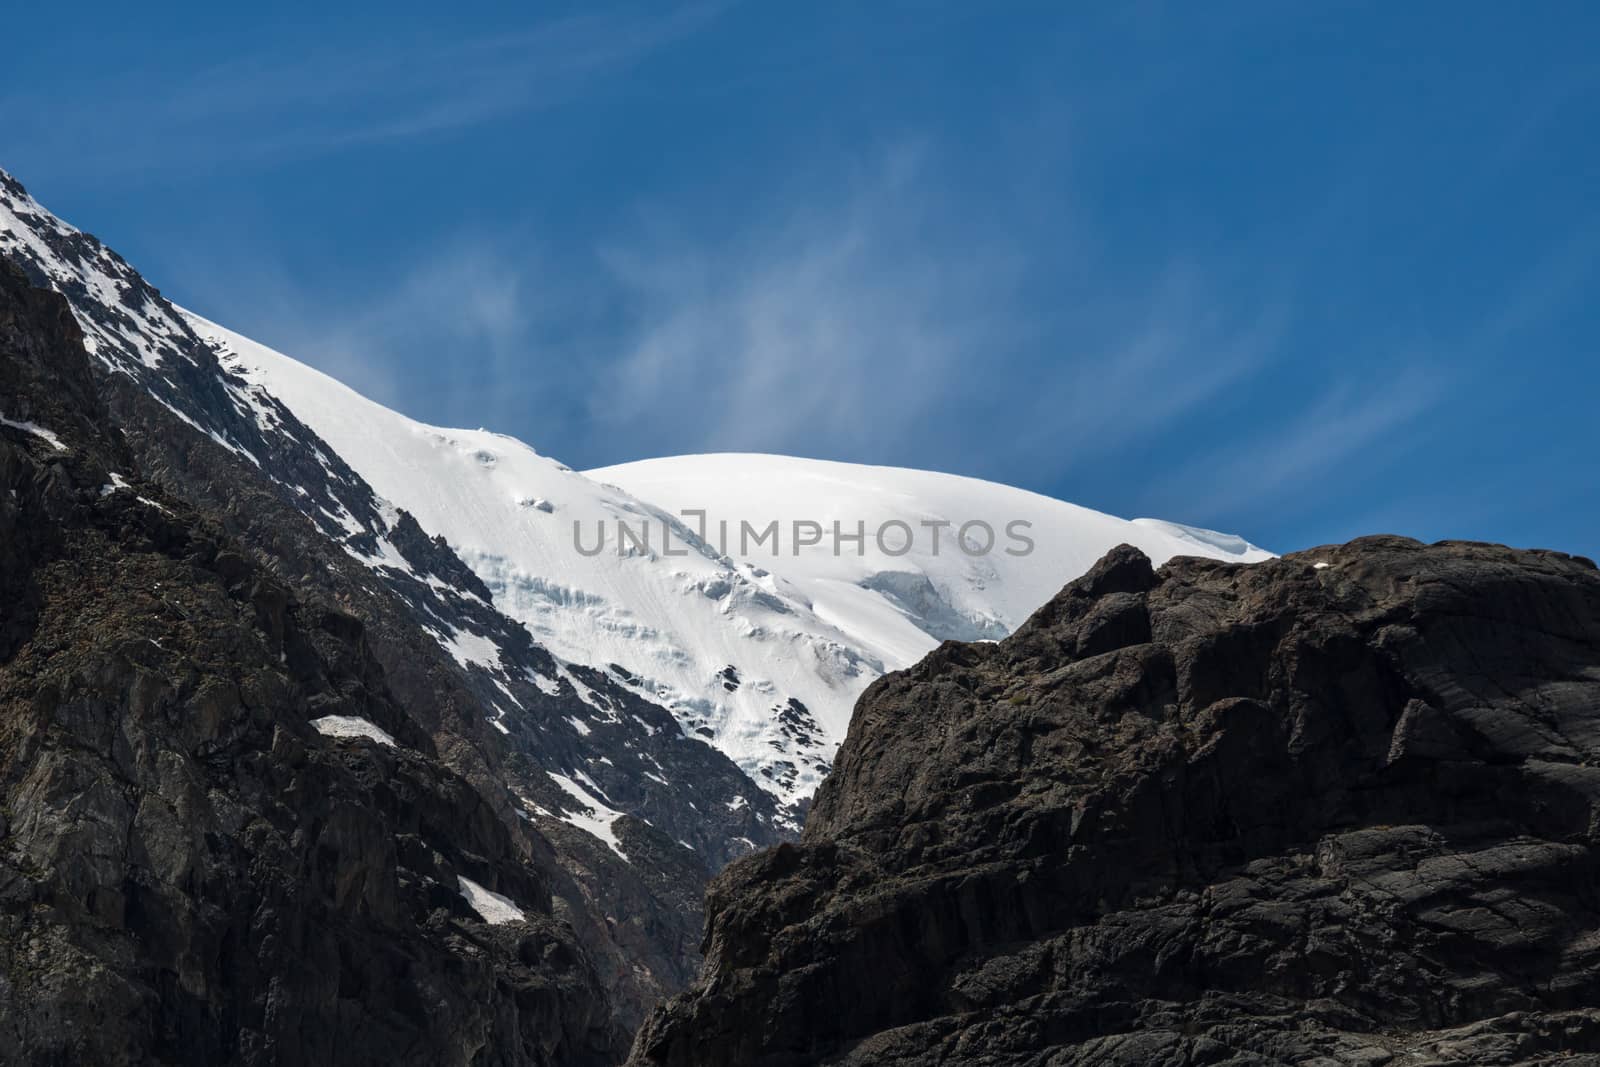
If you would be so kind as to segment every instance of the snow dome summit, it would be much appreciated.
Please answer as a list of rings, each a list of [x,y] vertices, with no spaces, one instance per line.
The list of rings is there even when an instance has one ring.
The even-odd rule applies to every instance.
[[[1033,526],[1029,520],[1016,519],[997,525],[978,518],[957,524],[949,520],[923,519],[915,524],[899,519],[889,519],[870,528],[867,521],[770,520],[763,525],[743,519],[734,524],[726,519],[710,522],[704,509],[685,509],[679,515],[696,523],[694,528],[664,514],[638,519],[595,520],[586,530],[582,520],[573,520],[573,546],[581,556],[596,557],[611,547],[620,556],[687,556],[695,549],[717,556],[799,555],[808,550],[830,551],[835,556],[865,556],[870,543],[884,556],[904,556],[919,548],[936,557],[947,549],[977,558],[998,550],[1010,556],[1028,556],[1036,545],[1027,532]]]

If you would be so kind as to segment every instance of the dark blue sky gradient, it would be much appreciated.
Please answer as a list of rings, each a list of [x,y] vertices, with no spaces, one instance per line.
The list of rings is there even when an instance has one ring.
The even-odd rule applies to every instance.
[[[1600,251],[1600,8],[1584,3],[1349,3],[1314,4],[871,4],[572,7],[365,4],[264,17],[239,5],[29,5],[7,13],[8,65],[0,75],[0,161],[50,208],[113,245],[176,301],[325,369],[415,418],[507,431],[579,468],[683,451],[756,450],[940,469],[1008,482],[1123,515],[1152,515],[1235,531],[1278,551],[1382,531],[1600,552],[1598,255]]]

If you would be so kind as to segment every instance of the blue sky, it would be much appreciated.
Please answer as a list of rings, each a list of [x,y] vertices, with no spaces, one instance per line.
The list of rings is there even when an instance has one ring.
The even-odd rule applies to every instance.
[[[1600,555],[1599,340],[1600,7],[1549,3],[876,4],[637,6],[327,4],[266,21],[254,5],[30,5],[7,12],[8,62],[0,77],[0,161],[51,209],[112,244],[174,300],[318,366],[418,419],[507,431],[579,468],[683,451],[754,450],[939,469],[1008,482],[1123,515],[1152,515],[1234,531],[1279,551],[1375,532],[1486,539]]]

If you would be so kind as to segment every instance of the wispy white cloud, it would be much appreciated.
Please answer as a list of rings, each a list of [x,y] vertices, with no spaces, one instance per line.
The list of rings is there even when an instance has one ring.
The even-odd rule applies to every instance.
[[[1203,522],[1288,501],[1319,502],[1324,479],[1349,480],[1347,467],[1416,423],[1447,396],[1449,380],[1422,361],[1399,358],[1382,377],[1360,384],[1335,382],[1284,417],[1274,419],[1271,412],[1257,412],[1249,435],[1198,455],[1148,490],[1147,496],[1153,505],[1187,520]]]
[[[1283,368],[1285,340],[1296,313],[1295,292],[1250,283],[1222,265],[1174,255],[1153,278],[1102,277],[1095,242],[1057,258],[1061,307],[1046,315],[1038,302],[1041,269],[1024,234],[965,224],[945,199],[936,147],[914,142],[887,151],[840,182],[806,182],[804,195],[776,195],[748,209],[737,228],[678,228],[661,212],[638,211],[591,261],[566,254],[554,261],[524,237],[461,238],[354,292],[315,292],[282,268],[263,278],[228,277],[227,290],[250,305],[237,320],[202,302],[197,308],[232,322],[267,322],[261,338],[340,377],[367,394],[424,420],[490,425],[576,464],[599,464],[675,452],[751,450],[928,466],[1042,486],[1120,466],[1129,454],[1163,455],[1168,476],[1127,494],[1160,515],[1223,524],[1281,501],[1318,479],[1348,474],[1347,465],[1425,418],[1443,394],[1446,381],[1419,360],[1394,360],[1382,379],[1336,378],[1297,407],[1284,407],[1281,381],[1264,391],[1275,407],[1244,411],[1242,397]]]
[[[1178,426],[1202,410],[1220,394],[1269,366],[1292,312],[1284,297],[1275,293],[1256,302],[1222,299],[1221,277],[1211,277],[1195,263],[1175,264],[1138,294],[1133,308],[1124,306],[1085,324],[1084,333],[1113,340],[1088,343],[1075,341],[1071,330],[1054,342],[1066,348],[1051,361],[1049,380],[1034,382],[1023,396],[1029,419],[1017,428],[1014,439],[1025,452],[1049,455],[1057,473],[1096,460]],[[1248,310],[1242,317],[1231,309],[1241,302]],[[1118,294],[1119,305],[1129,294]]]
[[[184,300],[195,310],[320,369],[373,399],[424,420],[490,425],[509,431],[529,414],[515,405],[529,394],[516,383],[537,383],[545,376],[537,331],[550,314],[543,262],[535,250],[472,234],[429,249],[424,255],[334,291],[309,284],[293,264],[266,258],[233,260],[222,270],[204,262],[180,271],[187,279]]]
[[[491,243],[464,240],[421,260],[392,284],[339,313],[330,314],[297,346],[336,375],[352,382],[390,381],[396,373],[406,373],[405,387],[394,387],[391,402],[402,403],[421,394],[445,409],[481,408],[484,396],[509,379],[527,355],[526,347],[538,304],[527,261],[512,258]]]
[[[1013,323],[1006,320],[1006,288],[1016,265],[1000,243],[975,244],[958,255],[938,233],[945,221],[916,187],[920,149],[902,146],[847,189],[790,202],[787,210],[720,244],[701,235],[670,235],[647,247],[609,248],[604,256],[636,324],[612,367],[599,380],[589,403],[595,418],[643,436],[688,424],[688,448],[879,453],[935,410],[964,379],[971,387],[986,376],[985,362],[1011,341]]]
[[[98,174],[165,173],[201,166],[228,166],[308,157],[353,146],[432,135],[546,107],[578,95],[597,79],[617,73],[708,25],[722,5],[703,3],[646,13],[599,10],[484,36],[376,35],[356,46],[248,52],[197,67],[169,62],[80,79],[76,93],[53,92],[48,99],[29,100],[24,94],[6,100],[8,152],[23,158],[84,160],[87,152]]]
[[[1218,310],[1242,302],[1220,299],[1212,273],[1178,258],[1130,291],[1122,281],[1098,278],[1092,244],[1073,262],[1059,312],[1042,316],[1037,300],[1044,265],[1029,260],[1030,234],[965,224],[959,206],[945,200],[936,150],[915,143],[889,152],[846,185],[810,189],[782,214],[719,242],[702,235],[669,234],[645,245],[609,250],[606,258],[634,313],[634,328],[589,401],[593,417],[640,441],[675,440],[683,450],[763,450],[954,466],[968,471],[1039,480],[1170,427],[1267,362],[1289,312],[1282,299],[1261,299],[1243,320]]]
[[[1028,258],[1028,235],[967,223],[948,197],[936,147],[910,140],[830,181],[803,179],[754,205],[737,230],[682,229],[664,211],[641,210],[589,260],[566,254],[556,263],[525,235],[466,238],[420,252],[412,267],[362,279],[354,290],[319,292],[283,266],[251,274],[230,267],[215,299],[197,293],[196,308],[236,324],[261,323],[262,339],[314,363],[371,396],[423,419],[468,421],[516,433],[574,463],[612,462],[669,452],[757,450],[938,467],[1038,484],[1163,434],[1269,364],[1289,309],[1284,299],[1263,297],[1243,319],[1218,309],[1242,303],[1217,291],[1221,273],[1179,258],[1139,286],[1102,278],[1090,244],[1072,266],[1059,313],[1045,322],[1036,303],[1042,267]],[[196,265],[186,277],[218,275]]]

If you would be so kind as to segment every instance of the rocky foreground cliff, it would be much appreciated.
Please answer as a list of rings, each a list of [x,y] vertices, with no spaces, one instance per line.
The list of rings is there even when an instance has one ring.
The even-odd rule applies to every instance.
[[[79,381],[71,412],[86,425],[75,449],[116,446],[115,472],[142,496],[224,535],[232,551],[268,573],[300,604],[360,619],[362,640],[405,719],[429,739],[444,768],[470,783],[550,890],[554,915],[571,926],[603,983],[610,1031],[630,1035],[661,996],[683,989],[698,970],[703,885],[728,860],[785,838],[790,816],[728,757],[680,728],[672,712],[638,680],[605,661],[564,662],[512,617],[445,539],[381,496],[277,396],[228,369],[226,350],[196,333],[189,319],[114,251],[50,213],[0,169],[0,258],[19,266],[30,284],[63,298],[79,336],[64,339],[33,364],[43,378],[0,380],[0,417],[71,437],[52,422],[64,375]],[[42,537],[70,512],[37,514],[24,493],[18,522]],[[0,437],[37,450],[49,443],[24,427],[0,427]],[[83,491],[114,509],[129,499],[119,485],[97,499],[98,482]],[[0,627],[12,607],[0,598]],[[0,365],[19,356],[0,349]]]
[[[31,287],[20,271],[0,260],[0,768],[0,1064],[612,1064],[625,1045],[604,983],[571,926],[555,917],[551,891],[563,872],[507,828],[480,791],[444,763],[430,737],[402,710],[355,617],[300,598],[217,526],[147,479],[98,397],[77,324],[59,295]]]
[[[1000,644],[946,644],[913,669],[879,680],[862,699],[834,772],[821,789],[801,842],[737,861],[711,886],[702,982],[655,1013],[637,1039],[631,1061],[639,1065],[1408,1064],[1600,1062],[1600,576],[1589,561],[1555,553],[1377,537],[1246,567],[1182,558],[1156,571],[1135,549],[1116,549]]]

